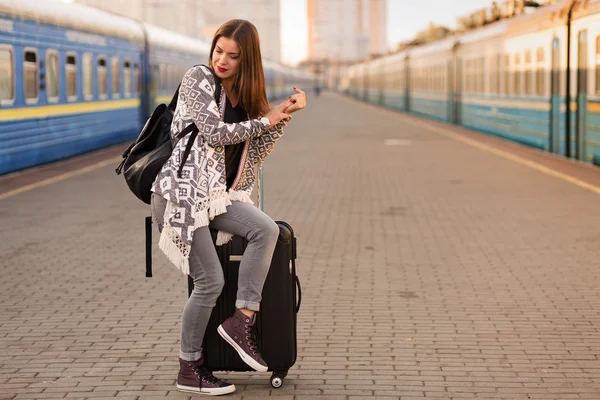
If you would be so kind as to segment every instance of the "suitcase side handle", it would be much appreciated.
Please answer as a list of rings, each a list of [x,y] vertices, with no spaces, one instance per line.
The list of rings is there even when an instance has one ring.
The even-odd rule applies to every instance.
[[[296,313],[298,313],[300,309],[302,297],[302,294],[301,287],[299,278],[296,274],[294,277],[296,289],[297,289],[297,296]],[[295,264],[294,260],[292,260],[292,263]]]

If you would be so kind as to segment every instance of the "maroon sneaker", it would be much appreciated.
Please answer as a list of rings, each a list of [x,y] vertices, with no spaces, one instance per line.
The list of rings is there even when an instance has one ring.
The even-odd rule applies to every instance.
[[[218,328],[218,332],[238,353],[244,362],[256,371],[260,372],[264,372],[268,371],[268,366],[262,358],[257,348],[254,327],[256,320],[256,314],[251,318],[245,315],[237,308],[234,315],[222,323]]]
[[[206,368],[203,364],[203,360],[193,361],[186,361],[180,358],[180,368],[176,386],[178,391],[209,395],[221,395],[234,392],[236,389],[234,385],[214,377],[211,371]]]

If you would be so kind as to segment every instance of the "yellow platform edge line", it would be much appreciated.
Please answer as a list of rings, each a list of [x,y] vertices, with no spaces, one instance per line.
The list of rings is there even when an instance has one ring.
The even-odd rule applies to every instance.
[[[419,121],[412,121],[409,123],[414,123],[430,130],[436,133],[453,139],[479,149],[496,155],[508,160],[518,163],[543,173],[566,181],[578,186],[589,190],[599,195],[600,195],[600,187],[586,182],[574,177],[547,167],[537,163],[482,143],[453,132],[446,131],[438,127]]]
[[[416,125],[441,135],[493,154],[528,167],[550,176],[558,178],[580,187],[592,191],[600,196],[600,187],[589,183],[564,173],[555,170],[534,162],[504,151],[491,146],[486,145],[477,141],[463,136],[463,135],[448,131],[433,125],[425,121],[416,120],[417,117],[409,114],[401,114],[392,110],[383,109],[379,107],[356,99],[343,96],[347,100],[354,102],[361,105],[366,105],[373,109],[385,114],[407,119],[410,124]]]
[[[121,155],[118,157],[114,157],[88,166],[78,170],[62,174],[37,182],[0,194],[0,200],[3,200],[21,193],[27,192],[37,188],[43,187],[73,177],[81,175],[112,164],[117,165],[122,159]]]

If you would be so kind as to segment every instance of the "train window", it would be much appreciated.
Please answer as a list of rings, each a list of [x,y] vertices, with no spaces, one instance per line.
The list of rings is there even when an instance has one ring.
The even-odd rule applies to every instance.
[[[504,95],[507,96],[510,94],[510,80],[511,76],[510,65],[510,55],[505,53],[504,58],[504,75],[503,90],[502,90]]]
[[[485,58],[480,58],[478,62],[478,92],[483,94],[485,90],[484,88],[486,71],[485,64]]]
[[[14,77],[13,50],[9,48],[0,48],[0,100],[1,104],[10,103],[14,100]]]
[[[67,54],[65,68],[66,81],[67,97],[68,101],[73,101],[77,100],[77,70],[76,55],[72,54]]]
[[[424,73],[425,71],[425,77],[424,75],[425,83],[425,89],[429,91],[430,91],[432,87],[431,82],[432,84],[432,74],[431,69],[430,67],[426,67]]]
[[[107,85],[107,65],[105,57],[99,57],[97,62],[98,76],[98,94],[100,99],[106,99],[108,90]]]
[[[120,62],[118,57],[113,57],[111,60],[111,64],[112,86],[112,98],[119,98],[120,96],[121,85],[120,68]]]
[[[83,94],[85,99],[90,101],[93,97],[93,58],[91,53],[84,53],[82,57],[82,64]]]
[[[134,89],[134,93],[136,96],[140,94],[141,82],[141,77],[139,65],[135,62],[133,69]]]
[[[25,50],[24,55],[23,63],[24,85],[24,90],[25,98],[27,103],[36,103],[38,99],[38,91],[39,87],[38,82],[38,69],[37,50]]]
[[[155,64],[151,66],[151,82],[153,89],[153,93],[158,94],[160,91],[160,68],[159,66]]]
[[[533,95],[533,72],[531,60],[531,51],[526,49],[524,60],[525,67],[524,68],[524,85],[525,89],[524,91],[526,95]]]
[[[467,92],[471,93],[475,90],[473,90],[474,86],[474,82],[473,77],[474,79],[473,72],[473,62],[474,61],[470,60],[467,63],[467,78],[466,80]]]
[[[447,90],[446,85],[446,77],[447,79],[446,68],[447,68],[445,64],[444,64],[440,66],[441,76],[440,83],[442,92]]]
[[[497,67],[495,63],[495,60],[490,60],[490,63],[488,71],[489,72],[488,77],[489,78],[488,83],[489,86],[488,91],[490,94],[494,94],[495,92],[497,76],[497,72],[496,74]]]
[[[426,69],[427,79],[427,89],[431,91],[433,89],[434,79],[434,68],[430,67]]]
[[[464,76],[461,81],[463,88],[462,86],[462,90],[465,92],[468,92],[468,80],[469,82],[468,75],[469,61],[465,61],[463,65],[464,65],[462,69],[463,70],[463,74]]]
[[[58,102],[59,98],[59,81],[60,83],[59,65],[58,50],[48,50],[46,53],[46,94],[48,102],[52,103],[54,102]]]
[[[162,93],[166,93],[167,91],[167,70],[166,65],[162,64],[160,64],[160,91]]]
[[[495,74],[496,76],[495,80],[495,84],[492,90],[494,94],[499,95],[500,95],[501,91],[501,85],[503,62],[503,57],[500,53],[496,55],[495,66]]]
[[[516,95],[520,95],[521,93],[521,77],[520,58],[520,54],[518,53],[516,54],[515,55],[514,62],[513,83],[514,87],[513,94]]]
[[[132,84],[131,79],[131,65],[130,61],[125,61],[124,64],[124,93],[125,97],[131,97]]]
[[[596,48],[595,69],[595,93],[600,96],[600,37],[599,35],[596,39]]]
[[[536,54],[537,67],[536,68],[536,94],[539,96],[545,96],[545,79],[544,58],[545,60],[544,48],[538,48]]]
[[[174,80],[174,66],[172,65],[168,65],[167,68],[167,84],[168,92],[170,92],[174,90],[173,88]]]

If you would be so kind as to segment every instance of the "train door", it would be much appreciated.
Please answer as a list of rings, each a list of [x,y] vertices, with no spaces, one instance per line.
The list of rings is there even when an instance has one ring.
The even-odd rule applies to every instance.
[[[407,56],[404,61],[404,74],[405,84],[404,89],[405,87],[404,94],[405,99],[404,104],[404,110],[408,112],[409,110],[410,112],[410,87],[411,89],[410,80],[411,78],[410,73],[410,69],[409,60],[408,56]]]
[[[149,106],[149,110],[152,110],[158,105],[157,98],[160,94],[160,77],[161,77],[159,64],[153,63],[150,66],[150,83],[148,86]]]
[[[43,49],[31,47],[24,47],[22,54],[22,70],[23,94],[25,103],[29,106],[33,106],[46,104],[45,71],[45,64],[43,58]],[[49,122],[48,116],[36,118],[37,125],[36,128],[43,130],[47,129]],[[19,81],[17,74],[17,82]],[[17,65],[19,64],[17,60]]]
[[[577,90],[576,133],[576,155],[577,159],[582,160],[586,159],[587,150],[585,145],[587,138],[587,72],[588,63],[587,30],[581,30],[578,35],[577,56],[578,63],[577,70]]]
[[[454,106],[455,108],[454,99],[454,82],[453,77],[454,75],[453,70],[454,68],[452,59],[449,59],[447,67],[447,73],[446,86],[447,96],[448,118],[450,123],[456,124]]]
[[[561,145],[560,116],[561,115],[560,108],[561,99],[560,96],[560,77],[561,73],[560,62],[560,43],[558,38],[554,38],[552,43],[551,70],[551,92],[550,139],[550,151],[556,153],[562,153]]]
[[[369,79],[368,68],[366,65],[363,70],[363,85],[362,96],[362,100],[366,102],[369,102],[370,81]]]
[[[462,125],[462,59],[458,57],[455,57],[454,67],[454,97],[453,95],[454,103],[453,107],[454,111],[454,123],[458,125]]]
[[[385,95],[384,91],[385,89],[390,87],[390,85],[386,85],[386,81],[388,80],[390,75],[386,69],[386,65],[384,64],[379,68],[381,69],[383,73],[377,76],[378,95],[378,99],[377,100],[379,105],[381,106],[385,106]]]
[[[40,49],[38,54],[39,60],[39,100],[41,104],[47,103],[48,96],[47,80],[48,73],[47,72],[47,67],[49,55],[50,53],[52,57],[58,57],[56,53],[51,53],[46,51],[44,55],[44,50]],[[55,59],[58,61],[58,58]]]

